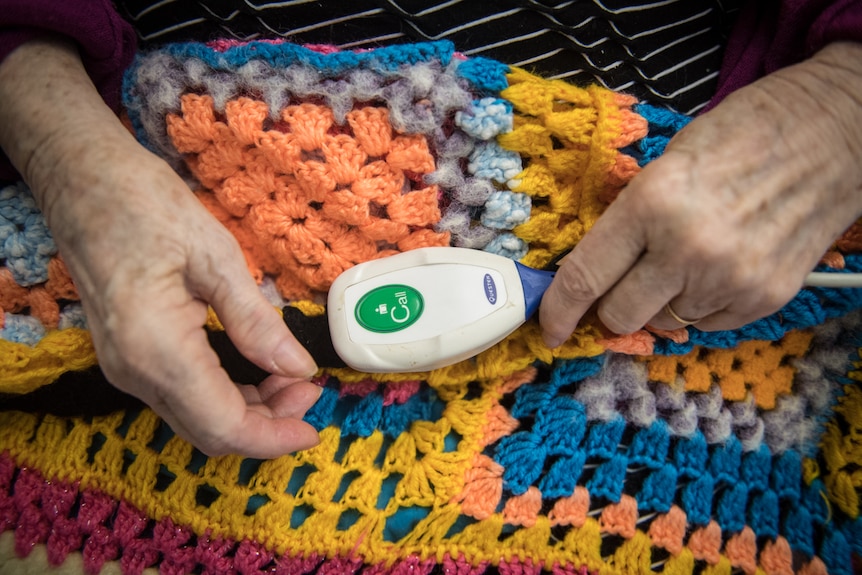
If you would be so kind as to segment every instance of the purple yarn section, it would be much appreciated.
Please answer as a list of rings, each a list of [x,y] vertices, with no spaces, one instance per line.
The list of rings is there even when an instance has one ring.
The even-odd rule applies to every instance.
[[[133,28],[120,17],[109,0],[4,0],[0,17],[0,62],[24,43],[48,35],[61,36],[77,45],[85,68],[105,101],[117,113],[120,108],[120,91],[123,72],[129,66],[136,49],[136,37]],[[0,160],[0,180],[17,179],[17,173],[3,154]]]
[[[732,92],[764,76],[808,58],[828,44],[837,41],[862,41],[862,3],[857,0],[785,0],[781,2],[750,1],[739,15],[728,43],[716,93],[704,111],[711,109]]]

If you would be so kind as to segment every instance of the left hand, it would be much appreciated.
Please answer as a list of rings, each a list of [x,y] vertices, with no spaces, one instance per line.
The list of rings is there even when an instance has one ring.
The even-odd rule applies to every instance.
[[[709,112],[693,121],[673,138],[663,155],[638,174],[565,259],[539,307],[545,343],[554,348],[568,338],[589,308],[596,304],[598,317],[608,329],[618,334],[630,333],[647,325],[670,330],[683,326],[664,308],[668,302],[679,317],[696,321],[699,330],[732,330],[776,311],[797,294],[807,273],[813,269],[831,244],[862,212],[862,44],[842,43],[826,47],[809,60],[777,72],[735,92]]]

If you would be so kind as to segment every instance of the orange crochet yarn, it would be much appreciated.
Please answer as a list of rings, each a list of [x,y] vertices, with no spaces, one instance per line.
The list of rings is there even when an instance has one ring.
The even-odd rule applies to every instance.
[[[774,409],[777,396],[791,394],[795,369],[786,363],[789,359],[802,357],[808,349],[813,335],[806,331],[789,332],[783,339],[774,342],[762,341],[741,342],[734,350],[698,348],[683,356],[652,356],[647,361],[650,379],[673,385],[679,376],[685,381],[684,389],[688,391],[707,392],[713,382],[717,382],[725,399],[732,401],[742,401],[749,390],[753,395],[757,406],[763,409]]]
[[[77,291],[73,284],[63,261],[58,257],[53,257],[48,264],[48,280],[43,283],[27,287],[18,285],[8,268],[0,267],[0,329],[4,324],[5,313],[18,313],[24,310],[29,310],[30,315],[35,316],[46,328],[57,329],[60,318],[60,307],[57,300],[79,300]]]
[[[435,162],[423,135],[394,133],[387,108],[368,106],[349,111],[345,125],[337,124],[329,107],[312,103],[287,106],[281,112],[281,121],[273,124],[269,120],[267,104],[243,96],[227,103],[223,119],[216,114],[212,97],[187,94],[182,98],[182,114],[167,116],[168,135],[203,188],[197,194],[220,221],[232,231],[243,248],[252,274],[259,280],[266,274],[273,276],[284,298],[308,298],[326,289],[339,274],[356,263],[419,247],[449,245],[449,233],[437,233],[429,227],[440,220],[437,185],[424,186],[422,176],[435,170]]]

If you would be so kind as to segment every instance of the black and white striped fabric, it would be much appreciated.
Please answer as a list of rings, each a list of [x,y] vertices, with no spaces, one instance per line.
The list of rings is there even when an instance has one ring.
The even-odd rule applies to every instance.
[[[473,0],[366,0],[336,1],[304,0],[116,0],[120,11],[135,27],[143,44],[223,38],[246,40],[281,37],[297,43],[330,44],[343,48],[364,48],[395,43],[447,39],[468,56],[486,56],[539,73],[545,77],[564,78],[579,85],[597,82],[611,89],[630,93],[648,102],[693,115],[708,101],[714,90],[727,33],[742,0],[502,0],[493,2]]]

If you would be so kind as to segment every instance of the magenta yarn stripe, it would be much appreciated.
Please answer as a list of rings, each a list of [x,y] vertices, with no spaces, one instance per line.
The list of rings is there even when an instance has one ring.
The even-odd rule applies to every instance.
[[[257,542],[214,537],[207,533],[197,536],[187,527],[175,524],[169,517],[159,520],[148,518],[144,512],[97,490],[80,488],[78,483],[46,479],[38,470],[20,466],[5,452],[0,455],[0,532],[13,531],[15,536],[15,553],[26,558],[36,546],[45,545],[49,563],[59,567],[71,553],[81,553],[85,571],[90,574],[98,573],[107,562],[118,561],[124,575],[138,575],[148,568],[157,566],[162,575],[178,575],[194,571],[207,575],[235,572],[244,574],[293,575],[315,574],[322,575],[428,575],[438,566],[437,561],[411,556],[388,566],[381,563],[368,565],[358,556],[325,558],[324,554],[278,556]],[[443,572],[465,575],[482,575],[489,571],[503,575],[539,575],[544,567],[529,560],[503,561],[494,569],[485,562],[473,566],[462,554],[455,559],[447,554],[440,563]],[[589,575],[586,566],[554,565],[547,569],[554,575]]]

